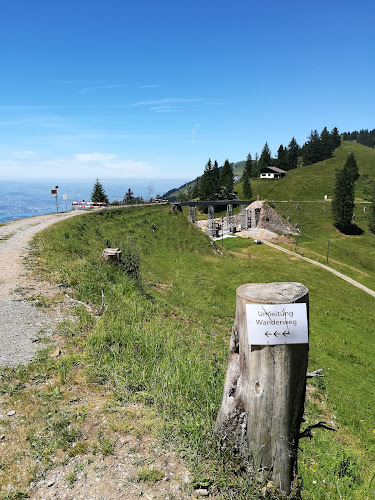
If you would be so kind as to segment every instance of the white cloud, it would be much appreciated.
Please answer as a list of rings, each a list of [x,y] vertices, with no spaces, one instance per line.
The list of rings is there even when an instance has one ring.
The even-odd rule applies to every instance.
[[[26,150],[24,151],[17,151],[13,152],[13,157],[16,159],[26,159],[34,157],[36,153],[35,152],[35,151],[30,150]]]
[[[160,85],[155,84],[152,84],[148,85],[141,85],[137,88],[144,89],[149,89],[160,88]]]
[[[95,153],[89,153],[77,154],[73,155],[73,159],[80,162],[106,162],[114,159],[118,157],[114,154],[112,154],[93,152]]]
[[[150,110],[158,112],[175,112],[182,111],[182,109],[174,106],[153,106],[149,108]]]
[[[165,106],[169,107],[176,104],[187,104],[192,103],[205,102],[205,99],[191,98],[176,98],[168,97],[170,98],[165,98],[157,100],[143,101],[138,102],[131,105],[133,107],[148,107],[152,110],[158,111],[160,106],[165,107]]]
[[[139,178],[152,176],[155,166],[148,162],[130,159],[122,158],[115,154],[95,152],[93,153],[79,153],[69,156],[62,157],[52,156],[48,158],[40,156],[36,153],[25,151],[22,156],[22,152],[14,152],[3,157],[0,152],[0,179],[12,179],[65,178],[89,178],[93,177],[114,178]]]
[[[83,166],[84,168],[92,166],[92,168],[100,168],[104,173],[110,171],[117,170],[117,171],[130,176],[136,176],[149,172],[149,164],[146,162],[119,158],[116,154],[93,152],[95,153],[81,153],[73,155],[73,160],[77,167]]]

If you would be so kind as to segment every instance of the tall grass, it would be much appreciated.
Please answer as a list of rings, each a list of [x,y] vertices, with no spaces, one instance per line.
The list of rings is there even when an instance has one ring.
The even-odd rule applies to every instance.
[[[163,420],[162,438],[190,459],[196,483],[207,481],[212,491],[234,498],[247,498],[254,491],[240,465],[220,455],[212,432],[220,404],[227,361],[228,344],[235,311],[235,290],[240,284],[251,282],[299,281],[310,289],[310,369],[322,368],[326,376],[324,384],[318,381],[306,409],[309,424],[324,418],[331,419],[338,428],[337,434],[318,429],[312,442],[301,443],[300,470],[305,486],[304,498],[319,499],[324,494],[336,499],[338,488],[342,498],[362,498],[371,478],[371,464],[374,460],[374,409],[371,401],[375,378],[373,367],[374,349],[372,339],[375,314],[373,298],[324,271],[264,246],[250,246],[243,257],[226,253],[223,257],[214,253],[206,236],[189,224],[182,214],[171,213],[167,207],[143,207],[86,214],[66,221],[39,235],[37,240],[44,272],[75,291],[76,298],[100,307],[103,289],[106,306],[104,314],[92,324],[83,347],[87,358],[87,381],[108,386],[120,402],[137,401],[156,407]],[[130,278],[123,268],[98,260],[106,244],[122,247],[131,237],[139,248],[140,276],[138,281]]]

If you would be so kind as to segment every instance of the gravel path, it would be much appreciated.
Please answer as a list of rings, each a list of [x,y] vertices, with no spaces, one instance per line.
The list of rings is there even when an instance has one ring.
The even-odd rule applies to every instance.
[[[318,266],[334,274],[344,280],[363,291],[372,296],[375,297],[375,291],[365,286],[351,278],[336,270],[330,267],[312,259],[303,256],[296,253],[274,244],[262,238],[262,242],[278,250],[291,255],[302,259],[310,263]]]
[[[22,262],[28,255],[29,242],[36,233],[52,224],[81,213],[75,211],[66,213],[45,215],[12,221],[0,226],[0,366],[15,366],[29,362],[33,357],[40,346],[34,341],[41,335],[46,336],[50,335],[57,319],[34,305],[27,301],[21,293],[23,289],[32,289],[34,294],[43,293],[48,285],[32,278]]]

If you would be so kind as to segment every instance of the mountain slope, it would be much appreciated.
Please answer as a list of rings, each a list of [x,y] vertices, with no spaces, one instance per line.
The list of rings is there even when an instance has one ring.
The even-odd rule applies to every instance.
[[[252,179],[251,184],[254,196],[259,195],[261,199],[276,200],[323,200],[326,194],[330,199],[333,195],[333,188],[335,181],[335,171],[343,167],[349,153],[353,152],[357,161],[361,177],[356,184],[356,198],[365,199],[366,195],[367,176],[375,177],[375,150],[352,142],[343,142],[341,146],[335,150],[334,157],[315,164],[289,171],[285,177],[280,179]],[[237,190],[240,196],[242,195],[242,185],[240,184]]]
[[[276,200],[323,200],[325,195],[332,198],[336,170],[343,167],[349,153],[353,152],[356,158],[361,176],[356,185],[356,197],[360,199],[366,199],[367,195],[368,177],[375,177],[375,150],[354,142],[343,141],[340,147],[336,149],[332,158],[314,164],[289,171],[285,177],[280,179],[250,179],[254,197],[258,194],[261,199]],[[194,180],[176,189],[170,191],[162,196],[176,197],[184,191],[194,186]],[[234,174],[241,177],[245,163],[245,161],[241,161],[234,164]],[[242,183],[237,183],[234,189],[242,199]]]

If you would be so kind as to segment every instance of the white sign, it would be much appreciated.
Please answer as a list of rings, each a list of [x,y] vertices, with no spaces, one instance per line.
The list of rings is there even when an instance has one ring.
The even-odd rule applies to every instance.
[[[63,194],[63,200],[66,201],[68,200],[68,194]]]
[[[248,339],[250,345],[268,345],[308,343],[307,307],[305,303],[291,304],[246,304],[246,312]]]

